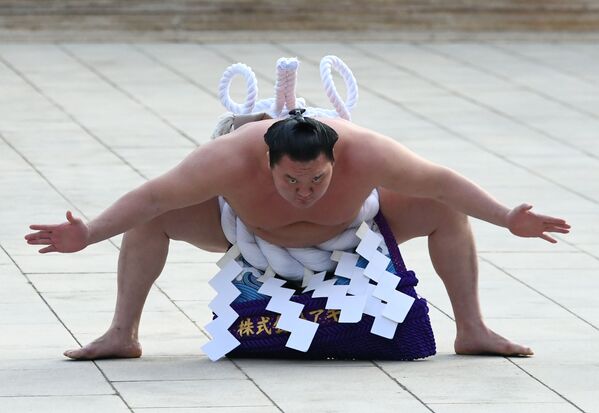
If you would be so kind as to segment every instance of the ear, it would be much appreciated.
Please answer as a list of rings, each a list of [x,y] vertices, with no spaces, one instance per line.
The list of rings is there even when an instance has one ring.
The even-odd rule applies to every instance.
[[[267,166],[269,169],[272,169],[270,163],[270,154],[268,150],[267,150],[266,154],[266,158]]]

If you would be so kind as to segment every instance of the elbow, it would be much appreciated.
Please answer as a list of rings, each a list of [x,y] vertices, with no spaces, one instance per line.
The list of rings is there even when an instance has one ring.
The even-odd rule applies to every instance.
[[[448,168],[444,167],[439,167],[431,181],[432,185],[430,192],[432,196],[431,197],[436,200],[443,203],[448,203],[457,192],[456,183],[459,181],[460,175]]]
[[[135,197],[141,201],[140,209],[145,217],[151,219],[165,212],[167,207],[163,199],[150,182],[145,183],[134,191],[138,192]]]

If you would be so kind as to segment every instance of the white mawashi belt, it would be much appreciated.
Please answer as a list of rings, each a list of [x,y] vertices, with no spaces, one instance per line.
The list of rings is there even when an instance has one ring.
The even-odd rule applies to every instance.
[[[241,254],[248,263],[259,270],[264,271],[269,267],[277,274],[288,280],[299,281],[303,279],[306,269],[317,272],[334,270],[336,263],[331,258],[331,253],[336,250],[345,251],[352,250],[359,244],[359,239],[356,235],[356,230],[361,223],[372,221],[379,209],[379,199],[377,190],[373,190],[362,206],[356,218],[345,231],[332,239],[313,247],[305,248],[286,248],[275,245],[266,241],[252,233],[223,198],[219,198],[221,210],[221,226],[226,237],[231,244],[238,246]]]

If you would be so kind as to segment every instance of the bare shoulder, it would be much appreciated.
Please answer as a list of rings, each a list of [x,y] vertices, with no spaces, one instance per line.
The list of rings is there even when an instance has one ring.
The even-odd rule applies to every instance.
[[[249,176],[256,176],[259,172],[260,168],[267,169],[266,152],[266,146],[259,133],[260,128],[255,128],[253,133],[247,133],[255,127],[239,129],[239,130],[203,144],[193,151],[174,168],[151,180],[147,184],[153,194],[160,199],[164,210],[170,210],[200,203],[219,195],[227,196],[236,191],[240,187],[239,182]]]
[[[323,122],[335,129],[339,136],[338,142],[336,145],[336,149],[343,158],[354,163],[359,163],[362,167],[365,164],[372,164],[373,168],[380,164],[385,158],[389,157],[390,153],[394,153],[396,159],[397,151],[401,152],[405,155],[410,152],[407,148],[391,138],[375,131],[358,125],[352,122],[342,119],[328,119]]]
[[[340,139],[339,142],[346,142],[353,147],[360,148],[366,146],[379,145],[386,147],[399,144],[392,139],[371,129],[366,128],[347,120],[337,118],[335,119],[321,119],[322,122],[332,127],[338,134]]]
[[[249,170],[256,170],[257,165],[265,164],[264,158],[267,151],[263,136],[269,125],[269,121],[260,121],[244,125],[239,129],[203,144],[192,152],[184,161],[191,176],[208,175],[221,187],[229,182],[235,183],[240,176],[247,175]]]
[[[383,186],[391,189],[404,188],[412,192],[411,183],[421,184],[423,177],[432,176],[437,169],[436,165],[424,159],[400,143],[388,136],[345,120],[336,119],[324,121],[330,126],[334,128],[339,135],[338,147],[339,157],[335,159],[348,164],[351,169],[369,170],[367,176],[377,186]]]

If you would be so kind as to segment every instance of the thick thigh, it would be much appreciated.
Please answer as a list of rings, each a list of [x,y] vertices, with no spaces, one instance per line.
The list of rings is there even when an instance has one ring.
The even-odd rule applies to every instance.
[[[223,252],[227,250],[229,244],[222,230],[220,220],[220,210],[217,197],[203,203],[180,209],[170,211],[157,218],[158,222],[167,236],[171,239],[184,241],[204,250],[216,252]]]
[[[432,199],[406,196],[383,188],[379,188],[380,201],[381,211],[389,224],[396,239],[399,244],[413,238],[431,235],[444,221],[459,215],[459,213],[442,203]]]

